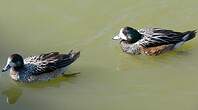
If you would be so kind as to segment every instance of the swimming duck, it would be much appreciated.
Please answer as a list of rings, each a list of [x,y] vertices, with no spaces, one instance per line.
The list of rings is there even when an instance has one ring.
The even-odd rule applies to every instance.
[[[173,50],[179,47],[187,41],[191,40],[192,39],[196,36],[196,30],[183,32],[176,32],[172,30],[170,30],[159,28],[145,28],[137,30],[131,27],[123,27],[125,28],[121,28],[119,33],[117,36],[113,37],[113,40],[120,40],[121,47],[123,51],[129,54],[136,55],[140,54],[151,55],[158,55],[165,52],[172,50]]]
[[[10,69],[10,75],[13,80],[21,82],[27,82],[44,81],[48,80],[61,76],[63,76],[67,66],[71,64],[77,59],[79,58],[80,54],[80,52],[73,52],[72,50],[67,54],[61,54],[58,52],[54,52],[43,54],[36,56],[26,57],[28,58],[23,59],[23,57],[21,55],[17,54],[13,54],[7,59],[7,63],[5,67],[3,68],[2,72],[4,72]]]

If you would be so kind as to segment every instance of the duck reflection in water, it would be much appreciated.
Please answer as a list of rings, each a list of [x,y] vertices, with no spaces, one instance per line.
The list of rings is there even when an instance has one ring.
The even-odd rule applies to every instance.
[[[74,80],[73,78],[78,74],[80,74],[80,72],[77,73],[69,74],[68,76],[68,74],[63,77],[52,80],[45,82],[39,82],[30,84],[26,84],[13,81],[12,85],[8,88],[3,91],[2,91],[1,95],[6,97],[6,102],[9,104],[15,104],[22,95],[23,93],[23,89],[27,88],[36,89],[43,89],[47,87],[51,87],[58,88],[61,86],[62,82],[69,81],[70,81],[71,78],[73,82]]]

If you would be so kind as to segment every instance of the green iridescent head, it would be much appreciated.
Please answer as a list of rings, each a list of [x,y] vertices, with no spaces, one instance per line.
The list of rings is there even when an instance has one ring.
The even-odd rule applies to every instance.
[[[123,27],[125,28],[121,28],[119,34],[117,36],[113,37],[113,40],[120,40],[127,41],[129,43],[134,43],[138,41],[142,38],[142,36],[137,30],[130,27]]]

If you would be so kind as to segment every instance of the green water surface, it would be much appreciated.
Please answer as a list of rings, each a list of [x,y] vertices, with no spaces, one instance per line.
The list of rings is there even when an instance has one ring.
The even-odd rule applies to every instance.
[[[198,104],[198,38],[194,39],[175,51],[157,57],[143,56],[132,56],[122,53],[118,42],[112,41],[111,38],[118,33],[120,28],[124,26],[131,26],[138,29],[147,26],[166,28],[178,31],[182,31],[198,29],[198,0],[103,0],[1,0],[0,5],[0,62],[1,68],[5,64],[8,56],[13,53],[20,53],[25,57],[31,55],[35,55],[53,51],[68,52],[70,49],[81,50],[81,57],[77,61],[68,68],[68,73],[80,72],[81,74],[74,77],[63,77],[47,82],[43,82],[32,84],[19,84],[11,80],[8,73],[0,73],[0,110],[198,110]]]

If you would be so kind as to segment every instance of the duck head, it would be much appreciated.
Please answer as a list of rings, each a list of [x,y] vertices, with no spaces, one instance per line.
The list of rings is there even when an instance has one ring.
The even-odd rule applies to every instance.
[[[118,40],[125,41],[129,43],[134,43],[141,39],[142,37],[142,36],[137,30],[130,27],[123,27],[125,28],[121,28],[119,34],[111,39],[116,40]]]
[[[7,60],[7,64],[5,66],[2,70],[2,72],[4,72],[10,69],[10,68],[19,69],[23,67],[24,66],[24,62],[22,56],[18,54],[12,54]]]

